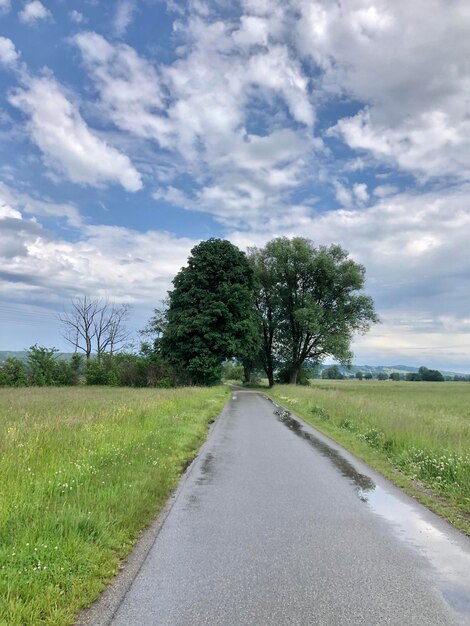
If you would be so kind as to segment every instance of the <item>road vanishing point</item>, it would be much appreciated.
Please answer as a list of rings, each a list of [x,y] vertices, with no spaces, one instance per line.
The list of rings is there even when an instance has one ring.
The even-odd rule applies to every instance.
[[[152,542],[124,589],[110,589],[105,601],[97,602],[83,624],[120,626],[287,625],[353,626],[443,626],[470,623],[470,540],[333,442],[256,392],[235,390],[194,463],[187,472]]]

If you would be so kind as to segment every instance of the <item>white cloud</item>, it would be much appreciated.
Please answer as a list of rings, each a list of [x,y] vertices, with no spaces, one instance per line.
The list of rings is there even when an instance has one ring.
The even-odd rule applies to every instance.
[[[234,31],[232,38],[237,45],[243,48],[249,48],[256,45],[266,47],[268,46],[269,38],[269,26],[266,19],[253,15],[242,15],[240,19],[240,28]]]
[[[326,98],[330,94],[342,94],[363,102],[367,106],[355,116],[340,121],[336,129],[352,149],[369,151],[378,159],[398,166],[423,178],[451,175],[468,179],[470,172],[470,122],[468,118],[468,94],[470,87],[470,13],[467,2],[459,0],[450,4],[445,0],[377,0],[374,4],[360,0],[340,4],[319,0],[294,0],[302,16],[297,20],[295,44],[301,55],[314,61],[323,70],[317,85]]]
[[[369,362],[392,365],[405,364],[425,365],[443,370],[449,369],[465,373],[469,373],[470,337],[468,320],[461,320],[458,316],[448,317],[442,316],[430,317],[421,311],[403,311],[382,312],[382,323],[374,328],[366,335],[355,339],[353,349],[359,357],[358,362],[365,363]],[[403,322],[407,319],[410,323]]]
[[[59,203],[55,202],[49,198],[38,198],[26,193],[17,191],[0,182],[0,218],[5,216],[5,211],[7,211],[7,216],[21,218],[22,214],[19,211],[33,217],[45,217],[64,218],[71,227],[77,228],[81,228],[82,224],[82,220],[79,211],[75,205],[70,203]],[[16,209],[12,209],[13,205]]]
[[[69,11],[68,15],[71,20],[72,21],[77,24],[82,24],[86,22],[87,21],[83,14],[77,10],[73,9],[73,10]]]
[[[160,140],[162,144],[166,143],[164,138],[168,131],[165,119],[155,113],[164,109],[164,97],[159,75],[156,70],[147,60],[140,57],[133,48],[125,44],[112,45],[100,35],[92,32],[85,32],[77,35],[74,39],[82,54],[86,66],[100,94],[103,113],[119,128],[145,138],[152,138]]]
[[[38,0],[33,0],[26,3],[23,9],[18,14],[20,20],[24,23],[31,24],[39,21],[48,19],[52,17],[51,12]]]
[[[113,22],[113,27],[115,35],[122,38],[133,19],[134,13],[136,9],[135,0],[120,0],[117,5],[116,11]]]
[[[379,185],[375,188],[373,192],[374,196],[376,196],[380,198],[384,198],[388,196],[396,194],[399,190],[398,186],[385,184],[383,185]]]
[[[364,183],[355,183],[353,186],[353,191],[354,195],[359,203],[365,203],[369,200],[369,196],[367,188],[367,185]]]
[[[3,219],[10,218],[17,219],[21,219],[21,214],[18,210],[13,208],[8,204],[4,200],[0,194],[0,220]],[[1,189],[0,192],[1,195]]]
[[[9,39],[0,35],[0,64],[7,65],[7,66],[15,64],[19,57],[18,53],[13,42]]]
[[[121,129],[145,139],[153,139],[163,148],[177,154],[178,172],[192,175],[198,187],[197,201],[190,204],[193,208],[210,212],[225,220],[240,219],[242,212],[247,217],[268,203],[274,211],[274,197],[295,187],[316,145],[304,128],[311,127],[316,117],[309,99],[309,84],[298,61],[292,57],[287,46],[270,42],[276,29],[271,23],[254,25],[246,20],[234,25],[199,17],[191,17],[185,26],[187,44],[181,57],[170,66],[155,67],[128,45],[110,43],[96,33],[81,33],[74,39],[82,54],[84,63],[99,93],[99,106],[103,115]],[[278,97],[286,107],[285,115],[258,136],[247,129],[253,99],[271,107]],[[263,49],[247,50],[265,28],[267,34],[263,41],[270,44]]]
[[[271,89],[284,97],[293,118],[298,122],[312,127],[315,119],[313,109],[308,97],[308,80],[303,73],[300,65],[289,53],[287,46],[276,45],[271,47],[268,52],[251,56],[248,66],[247,80],[257,85]]]
[[[80,239],[74,242],[66,241],[53,235],[35,222],[26,219],[16,207],[9,207],[8,211],[0,211],[0,255],[2,270],[0,277],[0,294],[12,297],[12,287],[17,301],[27,300],[33,296],[44,301],[63,304],[72,296],[84,294],[110,297],[115,300],[151,306],[164,297],[172,279],[185,262],[190,250],[196,242],[187,238],[180,238],[158,231],[139,232],[130,229],[111,226],[84,226]]]
[[[73,182],[95,185],[112,182],[121,184],[127,191],[136,191],[142,187],[141,177],[127,156],[105,142],[91,131],[81,116],[78,110],[66,96],[59,84],[50,76],[40,78],[29,78],[25,87],[17,90],[9,99],[10,103],[20,109],[29,118],[27,126],[31,139],[43,153],[44,161],[55,170],[64,174]]]
[[[399,129],[392,129],[384,125],[376,123],[368,109],[351,118],[338,121],[337,128],[351,148],[368,150],[379,159],[398,164],[402,169],[414,172],[425,178],[452,175],[468,180],[470,176],[470,120],[466,119],[462,113],[462,119],[458,123],[442,111],[433,111],[407,121]]]
[[[340,205],[346,207],[350,207],[353,203],[353,197],[351,191],[342,184],[338,182],[335,183],[336,198]]]
[[[0,0],[0,15],[5,14],[9,12],[11,8],[11,0]]]

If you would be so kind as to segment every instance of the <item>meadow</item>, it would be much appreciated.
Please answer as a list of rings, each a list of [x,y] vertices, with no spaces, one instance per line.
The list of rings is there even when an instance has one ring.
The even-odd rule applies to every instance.
[[[470,383],[449,383],[374,381],[315,380],[307,387],[277,386],[267,392],[273,399],[340,443],[403,487],[437,512],[446,517],[459,528],[470,534]]]
[[[60,626],[73,623],[77,610],[91,602],[118,570],[121,561],[129,552],[143,528],[153,520],[177,484],[182,472],[205,439],[210,421],[218,415],[227,399],[228,389],[222,387],[169,390],[77,387],[73,388],[52,388],[0,389],[0,622],[1,626],[48,625]]]

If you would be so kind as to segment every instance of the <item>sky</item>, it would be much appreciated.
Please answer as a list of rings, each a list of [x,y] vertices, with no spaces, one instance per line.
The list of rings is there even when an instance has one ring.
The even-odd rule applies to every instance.
[[[354,341],[355,363],[420,365],[470,373],[470,3],[466,0],[231,0],[0,0],[0,350],[21,350],[35,343],[67,349],[57,317],[78,296],[100,297],[132,305],[131,329],[141,329],[166,293],[193,246],[210,237],[225,237],[244,250],[279,236],[304,236],[319,244],[339,243],[366,268],[366,291],[374,298],[381,323]]]

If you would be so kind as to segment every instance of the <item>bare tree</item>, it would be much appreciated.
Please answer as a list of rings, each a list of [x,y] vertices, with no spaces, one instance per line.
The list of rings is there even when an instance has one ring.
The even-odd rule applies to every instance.
[[[84,352],[87,360],[91,357],[94,350],[99,358],[105,352],[112,353],[121,348],[130,335],[125,327],[125,323],[129,316],[130,307],[126,304],[117,305],[107,300],[95,299],[86,296],[72,300],[71,310],[58,316],[62,326],[62,335],[74,348],[75,352],[80,351]]]
[[[120,305],[105,303],[94,320],[94,324],[96,341],[96,349],[98,357],[105,352],[113,353],[121,348],[126,340],[129,338],[129,333],[124,325],[129,316],[130,306],[127,304]]]

